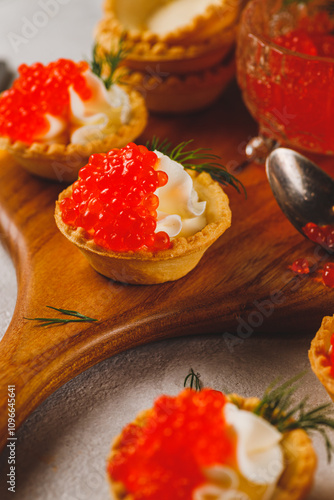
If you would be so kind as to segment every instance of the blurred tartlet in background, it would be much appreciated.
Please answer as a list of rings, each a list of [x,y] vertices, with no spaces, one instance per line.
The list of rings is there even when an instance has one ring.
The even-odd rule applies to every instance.
[[[104,6],[104,16],[98,25],[96,31],[96,41],[101,55],[106,55],[124,38],[127,55],[124,62],[127,71],[122,78],[126,82],[144,94],[148,107],[151,111],[174,113],[192,111],[206,107],[216,99],[233,77],[235,72],[234,49],[237,26],[243,2],[239,0],[174,0],[169,2],[158,0],[139,2],[132,0],[106,0]]]
[[[38,63],[30,65],[22,64],[18,69],[19,75],[10,89],[3,92],[0,97],[0,148],[12,154],[17,162],[31,173],[44,178],[69,182],[76,180],[79,169],[85,165],[92,153],[108,152],[113,147],[121,147],[138,137],[145,127],[147,120],[147,110],[143,97],[137,92],[127,87],[121,87],[111,78],[106,82],[96,75],[85,61],[77,63],[68,59],[60,59],[45,65]]]

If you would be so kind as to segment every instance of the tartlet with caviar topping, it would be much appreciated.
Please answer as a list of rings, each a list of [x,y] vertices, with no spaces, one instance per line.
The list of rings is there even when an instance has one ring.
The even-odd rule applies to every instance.
[[[2,93],[0,97],[0,148],[11,153],[20,164],[30,172],[41,177],[61,181],[71,182],[77,178],[79,169],[87,163],[90,155],[96,152],[107,152],[113,147],[121,147],[137,137],[143,131],[147,121],[147,110],[142,96],[137,91],[130,91],[114,84],[107,89],[102,80],[93,74],[86,62],[77,63],[66,59],[60,59],[47,65],[36,63],[30,66],[23,64],[18,68],[19,76],[13,84],[12,88]]]
[[[231,215],[227,196],[218,183],[214,181],[208,173],[187,172],[182,165],[159,151],[150,151],[145,147],[130,143],[124,148],[112,150],[105,155],[92,155],[87,166],[80,170],[79,179],[60,194],[55,213],[56,222],[61,232],[80,249],[93,267],[100,273],[117,281],[136,284],[153,284],[179,279],[195,267],[207,249],[231,225]]]
[[[107,466],[107,471],[112,498],[118,500],[171,500],[226,500],[231,499],[254,500],[301,500],[307,495],[312,485],[317,460],[311,441],[306,432],[299,428],[280,431],[279,424],[271,424],[268,418],[268,408],[258,398],[245,398],[235,395],[226,396],[217,390],[205,389],[198,392],[187,389],[175,397],[162,396],[156,400],[154,407],[139,414],[132,424],[127,425],[113,443]],[[273,409],[269,411],[275,423]]]
[[[332,317],[327,316],[323,318],[321,326],[311,343],[309,354],[310,363],[313,371],[325,388],[333,401],[334,401],[334,316]]]
[[[234,75],[235,67],[233,54],[237,25],[243,2],[236,0],[172,0],[166,3],[156,0],[143,2],[115,0],[106,0],[105,5],[105,15],[96,28],[96,40],[100,56],[106,57],[112,46],[116,46],[123,37],[127,53],[124,63],[128,71],[123,77],[124,81],[145,94],[148,107],[152,110],[171,113],[193,111],[207,106],[214,101]]]

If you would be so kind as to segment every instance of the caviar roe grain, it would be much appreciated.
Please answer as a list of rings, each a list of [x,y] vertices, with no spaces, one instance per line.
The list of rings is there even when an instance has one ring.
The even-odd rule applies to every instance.
[[[130,143],[125,148],[112,150],[105,154],[95,154],[90,157],[88,164],[79,171],[79,177],[72,187],[72,196],[61,201],[60,206],[63,221],[70,226],[83,228],[86,232],[88,238],[93,239],[96,244],[106,249],[119,252],[134,251],[149,249],[155,251],[170,248],[170,240],[168,234],[164,232],[155,232],[157,224],[157,210],[159,203],[159,199],[154,193],[156,189],[165,185],[169,179],[166,173],[155,169],[158,164],[158,156],[145,147]]]
[[[323,226],[319,226],[314,223],[310,222],[302,228],[305,235],[312,241],[328,248],[329,249],[334,249],[334,226],[329,225]]]
[[[197,392],[187,389],[176,397],[161,396],[148,415],[144,426],[130,424],[123,430],[118,450],[108,466],[108,472],[114,481],[120,481],[135,500],[191,500],[193,490],[206,482],[203,472],[203,468],[219,464],[235,467],[236,459],[236,435],[225,423],[223,413],[226,398],[222,393],[208,389]]]
[[[291,267],[292,271],[297,274],[309,274],[310,272],[310,268],[309,263],[306,258],[302,258],[295,260]]]
[[[89,69],[89,65],[84,61],[77,63],[67,59],[60,59],[45,66],[39,62],[30,66],[23,64],[18,67],[19,77],[15,81],[11,89],[4,91],[0,98],[0,135],[10,138],[14,141],[19,140],[23,142],[30,143],[47,133],[50,128],[44,114],[48,114],[69,121],[69,87],[71,87],[78,93],[82,100],[88,100],[91,96],[91,92],[82,73]]]
[[[323,282],[327,287],[334,288],[334,263],[327,263],[324,267],[322,275],[322,278]]]

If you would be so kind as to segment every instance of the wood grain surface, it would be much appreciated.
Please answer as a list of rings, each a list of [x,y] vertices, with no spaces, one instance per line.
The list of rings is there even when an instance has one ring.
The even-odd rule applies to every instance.
[[[318,279],[319,271],[305,279],[293,275],[288,267],[297,257],[310,257],[316,269],[320,269],[329,256],[302,238],[284,217],[274,199],[266,179],[263,165],[250,164],[238,175],[247,189],[247,199],[228,188],[232,212],[232,226],[207,252],[194,271],[178,281],[161,285],[141,286],[118,284],[99,275],[88,265],[82,254],[60,234],[56,227],[53,216],[55,199],[64,186],[38,179],[25,172],[6,153],[0,153],[0,224],[3,242],[8,248],[17,269],[18,296],[14,317],[0,345],[0,442],[3,447],[7,437],[7,386],[15,383],[17,396],[16,405],[17,427],[49,395],[67,381],[99,361],[126,349],[163,338],[200,333],[217,333],[224,336],[227,350],[255,332],[270,335],[293,335],[295,331],[316,332],[323,316],[333,314],[334,291],[325,287]],[[143,143],[154,135],[170,138],[174,143],[193,138],[197,146],[210,147],[231,169],[240,161],[247,141],[257,132],[257,128],[245,109],[236,86],[232,85],[217,103],[208,110],[193,115],[173,117],[151,116],[147,130],[138,142]],[[50,316],[48,305],[78,311],[99,320],[95,323],[75,323],[62,326],[41,327],[23,317]],[[320,161],[329,173],[334,171],[329,158]]]

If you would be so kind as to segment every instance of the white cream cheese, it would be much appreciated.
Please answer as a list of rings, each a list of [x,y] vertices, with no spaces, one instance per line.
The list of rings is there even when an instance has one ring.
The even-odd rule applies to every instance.
[[[207,222],[205,214],[206,202],[198,200],[198,195],[194,188],[192,179],[180,163],[172,160],[167,156],[156,150],[155,153],[159,159],[159,163],[157,169],[165,172],[168,176],[168,181],[166,185],[157,189],[155,193],[159,198],[158,217],[156,232],[161,231],[165,231],[170,237],[181,236],[187,237],[194,234],[204,228]]]
[[[49,128],[47,133],[42,136],[38,137],[38,140],[49,144],[57,142],[63,143],[68,141],[70,133],[70,143],[83,144],[95,140],[99,140],[116,131],[121,125],[129,122],[131,117],[131,106],[129,96],[125,91],[115,84],[107,91],[104,84],[100,78],[93,74],[90,70],[86,70],[83,74],[85,78],[86,82],[92,93],[91,98],[87,100],[82,100],[78,93],[74,91],[73,86],[69,86],[70,106],[70,111],[69,124],[64,120],[49,114],[44,115],[49,124]]]
[[[222,2],[218,0],[175,0],[165,3],[153,12],[146,22],[147,29],[161,36],[163,36],[185,26],[191,23],[192,19],[204,13],[208,6],[218,4]]]
[[[283,471],[284,466],[282,449],[280,445],[282,434],[276,428],[260,417],[249,411],[241,410],[233,404],[227,403],[224,408],[224,414],[227,424],[231,425],[237,434],[237,448],[236,453],[237,457],[238,471],[234,471],[230,467],[218,465],[205,469],[205,474],[209,482],[194,491],[193,500],[230,500],[270,500],[278,480]]]
[[[82,100],[80,96],[74,91],[73,87],[69,87],[71,116],[71,126],[73,131],[71,135],[71,143],[83,144],[90,141],[102,139],[106,136],[115,131],[123,124],[128,123],[130,119],[131,107],[129,97],[125,91],[115,84],[107,91],[102,81],[88,69],[83,74],[86,80],[88,86],[92,92],[91,98],[87,100]]]
[[[49,128],[47,133],[40,136],[36,137],[37,140],[42,142],[51,143],[63,142],[65,138],[64,135],[66,136],[66,123],[63,119],[54,116],[46,112],[45,117],[49,125]]]

